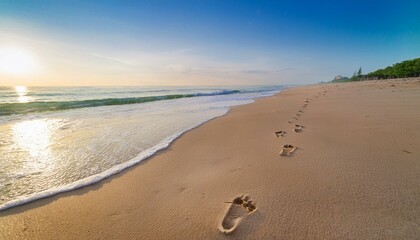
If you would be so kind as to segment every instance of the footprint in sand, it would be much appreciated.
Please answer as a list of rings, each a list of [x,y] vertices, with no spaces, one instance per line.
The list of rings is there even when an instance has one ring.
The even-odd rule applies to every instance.
[[[248,195],[242,195],[237,197],[231,202],[225,202],[230,204],[230,205],[226,212],[226,213],[219,227],[220,231],[226,234],[232,233],[238,226],[243,219],[252,213],[256,211],[256,203],[252,201]]]
[[[277,137],[282,136],[280,137],[285,137],[283,136],[287,133],[284,131],[278,131],[274,133],[276,136]]]
[[[297,148],[296,146],[288,144],[286,144],[282,146],[282,150],[280,151],[280,155],[283,156],[290,156]]]
[[[295,124],[293,129],[292,130],[297,133],[301,132],[303,128],[303,126],[298,124]]]

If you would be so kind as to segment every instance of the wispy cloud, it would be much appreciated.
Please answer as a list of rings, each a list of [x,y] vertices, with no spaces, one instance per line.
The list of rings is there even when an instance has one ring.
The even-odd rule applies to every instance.
[[[50,45],[52,44],[47,41],[41,40],[30,37],[32,38],[30,38],[16,35],[3,32],[0,32],[0,37],[6,38],[10,40],[16,40],[33,43],[41,45]]]
[[[125,60],[124,60],[117,58],[106,56],[105,56],[98,54],[92,53],[87,54],[92,57],[97,58],[103,60],[105,60],[109,62],[121,64],[131,66],[135,66],[136,64],[132,62]]]
[[[258,75],[271,73],[273,71],[261,70],[245,70],[243,71],[242,72],[242,73],[247,74],[254,74]]]

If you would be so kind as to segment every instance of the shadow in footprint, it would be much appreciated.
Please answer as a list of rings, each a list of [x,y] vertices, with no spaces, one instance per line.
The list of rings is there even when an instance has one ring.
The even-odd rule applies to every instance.
[[[242,195],[237,197],[231,202],[225,202],[227,203],[231,203],[225,214],[219,227],[220,231],[226,234],[229,234],[236,230],[242,220],[246,217],[255,212],[256,208],[256,203],[252,201],[248,195]]]
[[[279,136],[283,137],[285,137],[283,136],[287,133],[284,131],[278,131],[274,133],[276,136],[277,137],[281,137]]]
[[[297,133],[300,133],[302,131],[303,127],[302,125],[296,124],[295,124],[293,129],[292,130]]]
[[[298,148],[295,146],[290,144],[286,144],[282,146],[282,150],[280,151],[280,155],[283,156],[289,156]]]

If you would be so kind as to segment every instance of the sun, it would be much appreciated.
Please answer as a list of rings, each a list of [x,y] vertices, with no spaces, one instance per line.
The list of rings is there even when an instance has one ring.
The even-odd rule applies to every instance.
[[[37,67],[36,61],[31,53],[25,50],[16,48],[10,48],[6,49],[0,49],[0,73],[11,75],[27,75],[31,74],[35,72]]]

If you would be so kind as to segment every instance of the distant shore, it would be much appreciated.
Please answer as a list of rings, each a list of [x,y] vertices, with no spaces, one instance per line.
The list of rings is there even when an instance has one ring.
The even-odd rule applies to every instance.
[[[420,234],[420,150],[420,78],[321,84],[287,89],[274,96],[261,99],[252,104],[235,107],[225,116],[215,119],[183,135],[166,150],[130,169],[97,184],[0,212],[0,239],[251,239],[416,239]]]

